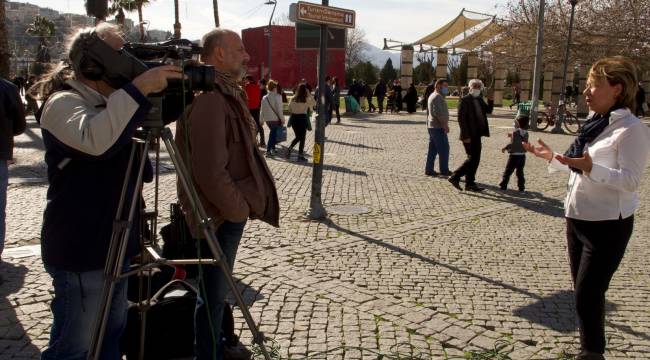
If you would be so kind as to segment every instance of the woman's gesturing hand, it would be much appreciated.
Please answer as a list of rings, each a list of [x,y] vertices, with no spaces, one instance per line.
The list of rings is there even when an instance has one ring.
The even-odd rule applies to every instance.
[[[536,156],[544,159],[550,162],[553,156],[553,152],[550,147],[546,144],[540,139],[538,139],[539,146],[534,146],[532,143],[522,142],[523,147],[527,151],[532,153]]]
[[[570,167],[582,170],[583,172],[590,173],[593,166],[593,162],[590,156],[586,150],[583,154],[583,157],[577,158],[572,158],[564,156],[559,154],[554,157],[561,163]]]

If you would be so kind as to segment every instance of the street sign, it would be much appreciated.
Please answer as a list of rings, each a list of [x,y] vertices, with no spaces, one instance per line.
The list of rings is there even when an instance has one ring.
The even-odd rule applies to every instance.
[[[356,15],[354,10],[338,8],[299,1],[297,4],[296,11],[296,20],[300,22],[306,22],[314,24],[323,24],[330,25],[335,27],[354,28]]]
[[[308,23],[296,22],[295,26],[296,32],[296,38],[295,43],[296,49],[318,49],[320,46],[320,26]],[[327,31],[328,35],[327,45],[328,49],[344,49],[346,45],[346,29],[328,27]]]

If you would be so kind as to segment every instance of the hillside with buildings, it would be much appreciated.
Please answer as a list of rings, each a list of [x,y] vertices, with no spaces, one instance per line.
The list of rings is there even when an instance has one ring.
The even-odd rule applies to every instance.
[[[85,15],[66,13],[61,13],[53,9],[40,7],[29,3],[6,1],[5,6],[5,22],[7,27],[10,51],[12,56],[12,71],[23,70],[27,68],[29,63],[33,62],[39,43],[38,37],[27,34],[26,30],[38,15],[53,22],[55,26],[55,34],[47,40],[52,61],[59,61],[63,55],[67,36],[77,28],[94,25],[94,19]],[[133,21],[126,18],[124,32],[128,40],[135,41],[139,38],[137,26]],[[148,41],[161,41],[170,37],[171,33],[167,31],[155,30],[148,30],[147,35]]]

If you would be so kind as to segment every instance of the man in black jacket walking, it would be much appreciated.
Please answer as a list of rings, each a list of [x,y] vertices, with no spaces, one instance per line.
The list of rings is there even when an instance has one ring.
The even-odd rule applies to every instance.
[[[0,109],[0,259],[4,248],[5,236],[5,225],[8,179],[8,163],[13,157],[13,150],[14,142],[13,137],[23,133],[26,126],[23,103],[20,99],[18,87],[12,83],[4,79],[0,78]]]
[[[486,104],[481,95],[483,84],[480,79],[472,79],[469,82],[470,93],[462,98],[459,104],[458,115],[458,121],[460,129],[460,139],[463,143],[467,156],[467,158],[461,166],[452,173],[448,180],[457,190],[462,190],[459,184],[461,177],[465,176],[465,190],[477,192],[484,190],[476,185],[475,177],[480,161],[481,151],[482,147],[481,142],[481,136],[489,137],[489,129],[487,119],[487,114],[491,114],[493,110],[493,100],[491,96],[488,97],[488,103]]]

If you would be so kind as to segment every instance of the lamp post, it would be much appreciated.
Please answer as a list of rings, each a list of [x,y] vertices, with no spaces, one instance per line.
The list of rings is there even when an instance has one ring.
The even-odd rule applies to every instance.
[[[277,0],[269,0],[264,3],[266,5],[273,5],[273,9],[271,15],[269,19],[268,28],[268,55],[267,59],[268,73],[268,79],[271,79],[272,63],[272,28],[271,28],[273,16],[277,5]],[[262,76],[263,78],[263,74],[261,74]]]
[[[561,126],[564,121],[565,117],[566,106],[565,99],[565,91],[569,57],[572,35],[572,30],[574,18],[575,7],[578,1],[579,0],[569,0],[571,6],[571,10],[568,34],[563,67],[563,76],[558,107],[558,120],[555,124],[555,126],[551,133],[564,133]]]
[[[530,114],[530,125],[533,130],[537,130],[538,107],[539,89],[540,81],[541,81],[543,42],[544,28],[544,16],[545,0],[540,0],[538,15],[538,29],[536,43],[536,54],[534,67],[532,97],[531,95],[532,103]]]

